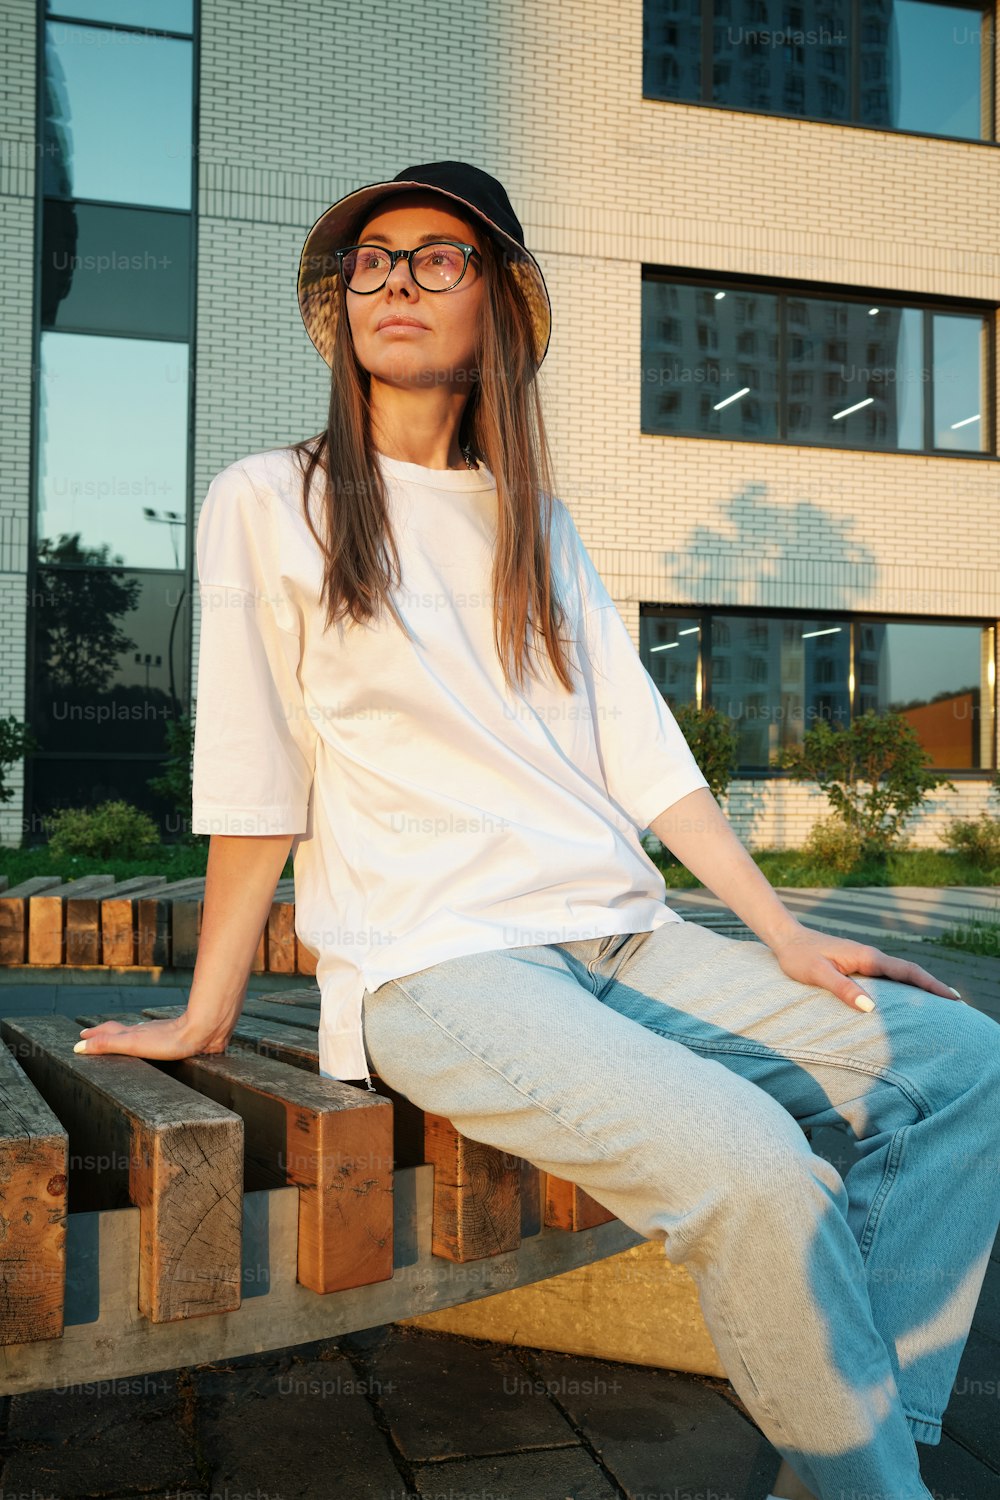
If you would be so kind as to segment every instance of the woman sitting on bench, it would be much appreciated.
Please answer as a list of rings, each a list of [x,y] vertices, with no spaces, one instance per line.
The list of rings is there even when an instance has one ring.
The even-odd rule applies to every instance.
[[[320,217],[305,240],[298,273],[299,303],[308,333],[332,370],[327,427],[315,438],[234,461],[213,479],[200,513],[197,550],[201,605],[192,829],[211,836],[202,935],[186,1013],[178,1020],[85,1027],[86,1051],[171,1059],[226,1049],[278,875],[293,852],[298,937],[318,955],[321,1072],[370,1086],[372,1073],[461,1132],[574,1182],[692,1273],[710,1333],[739,1397],[783,1458],[773,1494],[835,1500],[846,1494],[926,1500],[915,1443],[936,1443],[1000,1218],[1000,1028],[918,965],[803,926],[784,906],[724,817],[553,485],[536,379],[551,333],[549,294],[501,183],[464,162],[434,162],[347,194]],[[665,904],[665,882],[640,841],[647,828],[758,935],[741,942],[682,919]],[[862,1153],[844,1176],[810,1149],[802,1128],[840,1122],[850,1127]],[[623,294],[607,261],[599,284]]]

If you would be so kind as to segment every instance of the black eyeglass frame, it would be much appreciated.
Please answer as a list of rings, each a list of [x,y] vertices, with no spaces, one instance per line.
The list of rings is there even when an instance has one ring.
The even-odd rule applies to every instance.
[[[365,242],[340,249],[335,252],[338,262],[338,272],[345,291],[352,291],[356,295],[371,295],[383,288],[399,259],[406,258],[411,276],[417,286],[426,291],[437,294],[452,291],[460,284],[466,273],[471,255],[475,255],[481,265],[483,256],[475,246],[444,239],[426,242],[409,250],[401,249],[393,250],[381,245]],[[465,258],[462,270],[458,278],[450,286],[434,288],[426,287],[418,281],[414,273],[412,257],[419,250],[426,250],[437,244],[445,244],[462,250]],[[367,291],[361,291],[353,288],[344,276],[343,263],[345,255],[363,248],[371,248],[389,256],[390,263],[382,284]]]

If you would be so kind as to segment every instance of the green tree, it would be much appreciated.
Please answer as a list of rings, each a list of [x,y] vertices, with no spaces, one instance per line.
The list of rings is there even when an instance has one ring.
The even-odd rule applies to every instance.
[[[680,706],[673,710],[674,716],[714,796],[719,800],[725,795],[738,762],[738,736],[733,720],[710,705],[699,707],[692,702]]]

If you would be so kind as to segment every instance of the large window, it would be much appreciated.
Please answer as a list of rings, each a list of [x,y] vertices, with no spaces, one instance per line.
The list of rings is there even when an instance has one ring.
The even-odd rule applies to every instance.
[[[36,535],[39,558],[48,557],[62,534],[76,536],[78,548],[95,557],[102,544],[114,549],[114,564],[159,569],[172,557],[175,568],[183,570],[185,563],[188,388],[188,344],[43,331],[41,341]],[[164,531],[159,519],[173,523]]]
[[[989,424],[991,314],[971,308],[908,305],[876,295],[823,295],[734,281],[674,280],[652,269],[643,276],[641,422],[643,432],[898,451],[982,454],[994,451]]]
[[[50,809],[120,797],[145,808],[169,831],[174,815],[149,789],[148,780],[163,770],[169,726],[190,704],[189,445],[193,178],[192,117],[193,77],[192,0],[48,0],[39,95],[44,151],[34,461],[33,555],[30,603],[31,723],[41,749],[28,760],[28,789],[32,826]]]
[[[187,40],[112,26],[73,24],[52,20],[46,26],[47,113],[45,118],[44,193],[74,198],[158,205],[190,210],[191,204],[191,132],[192,88],[191,43]]]
[[[855,714],[899,712],[908,720],[935,767],[949,772],[993,770],[994,764],[996,697],[995,628],[990,625],[939,620],[891,620],[883,618],[730,610],[699,611],[649,608],[640,617],[640,656],[671,709],[690,703],[710,705],[733,720],[739,739],[739,772],[749,775],[776,771],[781,750],[802,745],[804,732],[820,719],[847,727]]]
[[[941,3],[929,0],[799,0],[644,0],[643,39],[643,96],[878,128],[977,140],[993,140],[993,4]]]

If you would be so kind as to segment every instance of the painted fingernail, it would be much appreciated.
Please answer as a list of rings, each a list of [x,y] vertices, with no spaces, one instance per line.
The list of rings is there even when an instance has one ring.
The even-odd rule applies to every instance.
[[[85,1040],[79,1040],[74,1046],[73,1051],[79,1053],[83,1053],[87,1051],[87,1044]]]
[[[949,986],[950,992],[958,999],[962,999],[962,997],[958,991],[953,987]]]
[[[860,992],[853,997],[853,1002],[856,1008],[865,1012],[871,1012],[874,1008],[874,1004],[873,999]]]

